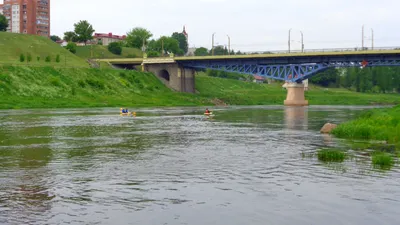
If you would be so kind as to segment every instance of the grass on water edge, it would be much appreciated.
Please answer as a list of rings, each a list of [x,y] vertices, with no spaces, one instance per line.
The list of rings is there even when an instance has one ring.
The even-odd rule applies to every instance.
[[[372,163],[375,168],[386,169],[390,169],[394,164],[394,160],[392,154],[391,154],[384,152],[377,152],[372,155]]]
[[[0,65],[30,66],[41,67],[46,66],[84,68],[88,68],[89,64],[83,59],[73,54],[48,38],[36,35],[21,34],[5,32],[0,32]],[[24,62],[20,62],[20,55],[23,54],[25,58]],[[46,56],[50,56],[51,62],[45,62]],[[60,57],[60,63],[55,61],[58,54]],[[31,61],[28,63],[28,55],[31,55]]]
[[[387,144],[394,145],[397,150],[400,146],[400,105],[390,108],[373,109],[365,112],[360,117],[355,120],[351,121],[341,124],[332,132],[336,137],[343,138],[365,140],[376,140],[383,141]]]
[[[343,162],[346,158],[347,156],[345,152],[341,150],[328,148],[330,149],[322,149],[318,150],[317,154],[318,160],[325,162]]]

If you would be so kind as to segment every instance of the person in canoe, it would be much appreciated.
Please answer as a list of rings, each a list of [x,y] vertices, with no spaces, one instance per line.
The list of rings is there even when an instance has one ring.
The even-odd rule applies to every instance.
[[[205,114],[211,114],[211,111],[207,108],[206,107]]]

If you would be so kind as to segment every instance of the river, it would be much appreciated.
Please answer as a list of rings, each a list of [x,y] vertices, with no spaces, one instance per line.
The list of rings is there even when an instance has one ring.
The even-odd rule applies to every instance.
[[[319,129],[327,122],[339,123],[353,118],[366,109],[361,107],[320,107],[296,108],[277,106],[262,107],[230,107],[213,109],[216,117],[206,118],[203,114],[204,108],[170,108],[137,110],[137,118],[119,116],[118,109],[15,110],[0,111],[0,224],[188,224],[192,225],[217,224],[241,225],[246,224],[286,224],[290,225],[337,224],[400,224],[398,213],[400,209],[400,169],[396,166],[387,171],[372,169],[370,159],[360,153],[357,157],[341,163],[326,164],[313,157],[303,157],[327,146],[343,146],[343,141],[319,133]]]

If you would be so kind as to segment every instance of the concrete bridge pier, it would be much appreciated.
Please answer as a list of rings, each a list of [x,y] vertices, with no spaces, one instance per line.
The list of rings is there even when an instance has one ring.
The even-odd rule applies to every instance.
[[[185,68],[180,65],[176,63],[162,63],[158,64],[143,64],[143,68],[145,71],[154,73],[166,86],[176,91],[180,92],[195,93],[195,70],[189,68]]]
[[[285,102],[284,100],[284,105],[287,106],[308,106],[309,104],[307,100],[305,100],[304,89],[304,84],[302,83],[288,83],[286,86],[287,92],[287,96]]]

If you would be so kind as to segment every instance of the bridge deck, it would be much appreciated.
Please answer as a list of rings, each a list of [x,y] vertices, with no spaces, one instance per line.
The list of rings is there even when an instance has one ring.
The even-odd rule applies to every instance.
[[[143,58],[129,58],[107,59],[97,59],[98,61],[109,62],[115,64],[134,64],[139,65],[143,63],[171,63],[175,61],[179,62],[190,61],[200,61],[207,60],[205,61],[224,60],[239,60],[243,59],[247,60],[256,59],[277,59],[290,58],[292,59],[297,58],[301,58],[314,57],[312,58],[335,56],[354,56],[352,57],[362,56],[387,55],[385,56],[394,55],[400,55],[400,49],[397,50],[379,50],[357,51],[344,51],[322,52],[315,52],[293,53],[283,53],[261,54],[235,55],[206,56],[193,56],[177,57],[173,57]]]

